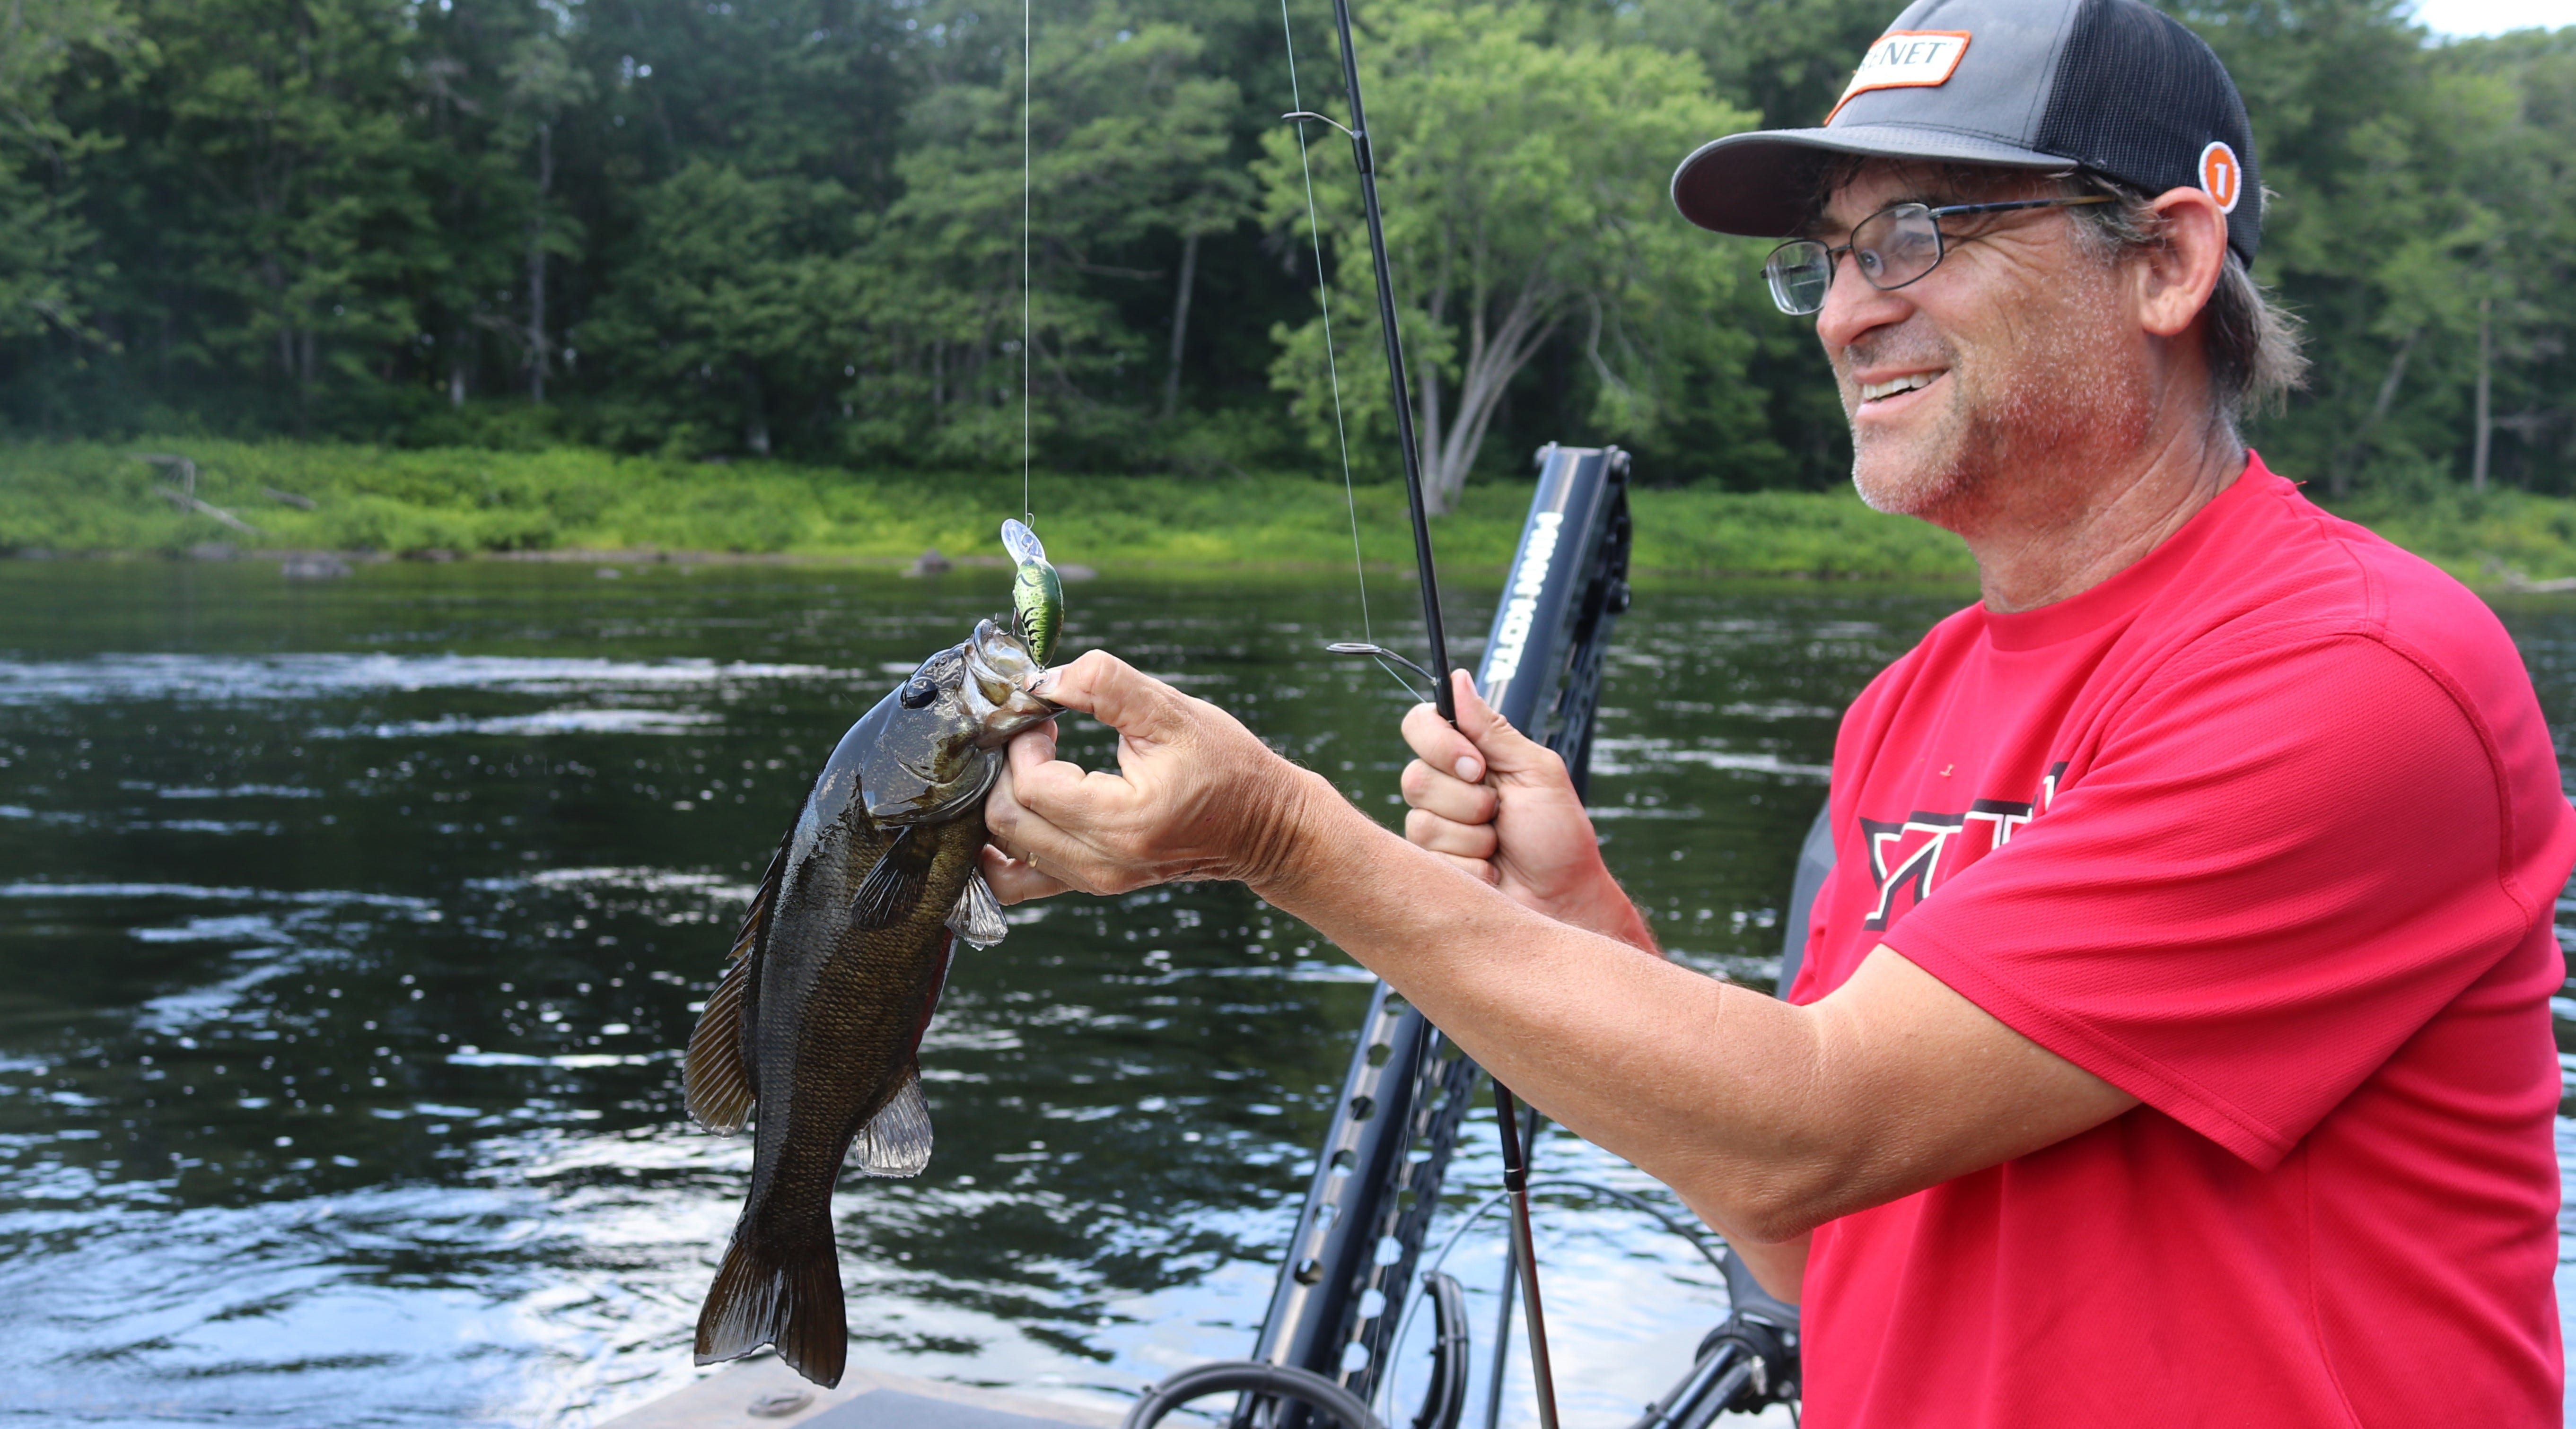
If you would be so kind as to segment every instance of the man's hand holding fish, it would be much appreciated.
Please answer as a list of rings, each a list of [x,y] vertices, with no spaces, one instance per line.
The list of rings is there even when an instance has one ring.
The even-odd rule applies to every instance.
[[[1030,692],[1065,707],[1083,710],[1119,732],[1118,772],[1088,771],[1056,758],[1056,730],[1052,720],[1015,738],[986,815],[995,847],[986,849],[984,870],[998,896],[1008,904],[1071,890],[1105,894],[1179,880],[1231,880],[1260,885],[1313,798],[1342,803],[1328,783],[1278,757],[1234,716],[1095,650],[1030,682]],[[1037,809],[1065,816],[1060,827]]]

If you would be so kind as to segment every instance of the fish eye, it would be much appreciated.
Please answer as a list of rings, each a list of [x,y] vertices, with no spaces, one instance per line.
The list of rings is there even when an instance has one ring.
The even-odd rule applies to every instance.
[[[899,690],[898,699],[902,707],[909,709],[920,709],[932,703],[939,695],[939,686],[925,675],[915,675]]]

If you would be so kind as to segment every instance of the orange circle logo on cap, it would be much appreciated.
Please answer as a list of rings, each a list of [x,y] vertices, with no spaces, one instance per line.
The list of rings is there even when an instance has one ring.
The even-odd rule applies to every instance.
[[[2232,213],[2241,198],[2243,183],[2242,165],[2229,144],[2214,141],[2207,145],[2200,157],[2198,169],[2200,184],[2218,203],[2223,213]]]

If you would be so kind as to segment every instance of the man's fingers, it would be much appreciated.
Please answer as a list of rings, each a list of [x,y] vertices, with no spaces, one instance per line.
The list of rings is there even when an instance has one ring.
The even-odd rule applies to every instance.
[[[1403,737],[1425,764],[1468,783],[1474,783],[1484,778],[1485,759],[1471,740],[1439,716],[1435,707],[1426,703],[1414,706],[1404,717],[1401,728]]]
[[[1068,891],[1068,885],[1045,874],[1033,865],[1011,857],[989,843],[979,852],[979,865],[988,884],[1001,903],[1011,905]]]
[[[1441,854],[1447,862],[1481,882],[1495,886],[1500,884],[1500,873],[1489,860],[1469,858],[1451,854]]]
[[[1408,806],[1462,823],[1479,824],[1491,822],[1497,810],[1497,792],[1481,783],[1464,782],[1443,774],[1422,760],[1411,761],[1400,775],[1400,788]]]
[[[1462,823],[1441,817],[1417,808],[1406,814],[1405,834],[1408,841],[1427,850],[1474,860],[1491,860],[1498,850],[1499,842],[1492,823]]]
[[[1052,759],[1052,741],[1033,730],[1015,738],[1007,747],[1004,767],[986,804],[986,826],[994,846],[1017,860],[1026,860],[1033,854],[1050,853],[1056,856],[1058,870],[1068,872],[1075,845],[1057,826],[1055,821],[1096,802],[1085,797],[1085,772],[1069,762]]]
[[[1014,735],[1007,747],[1015,754],[1024,748],[1030,752],[1031,762],[1041,763],[1053,760],[1056,756],[1060,731],[1055,718],[1049,718]]]
[[[1114,775],[1090,771],[1055,757],[1052,723],[1017,735],[1006,748],[1005,767],[988,812],[988,825],[1007,833],[1002,820],[1025,811],[1053,823],[1088,826],[1107,812],[1131,808],[1140,793],[1129,782]]]
[[[1459,723],[1454,728],[1428,704],[1415,706],[1404,718],[1402,733],[1419,758],[1433,769],[1446,772],[1467,783],[1481,783],[1489,773],[1506,778],[1526,775],[1542,780],[1561,778],[1562,762],[1551,750],[1519,733],[1479,696],[1467,671],[1451,672]]]

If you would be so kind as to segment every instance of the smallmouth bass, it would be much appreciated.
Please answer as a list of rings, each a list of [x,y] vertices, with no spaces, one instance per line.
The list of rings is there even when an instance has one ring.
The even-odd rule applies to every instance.
[[[1051,650],[1062,597],[1055,586],[1053,609],[1016,608],[1009,629],[985,619],[967,641],[935,654],[844,733],[774,855],[736,936],[729,964],[689,1041],[683,1081],[690,1115],[708,1131],[731,1135],[753,1122],[754,1161],[750,1191],[697,1325],[695,1362],[733,1360],[772,1344],[788,1365],[817,1384],[836,1385],[845,1367],[847,1328],[831,1215],[833,1185],[845,1159],[872,1176],[914,1176],[929,1163],[933,1131],[919,1079],[918,1050],[944,984],[956,940],[983,948],[1001,940],[1008,926],[976,863],[986,839],[983,801],[1002,769],[1002,744],[1057,710],[1023,688],[1045,663],[1025,634],[1038,616]],[[1027,576],[1028,557],[1014,544],[1030,594],[1044,601],[1048,583]]]

